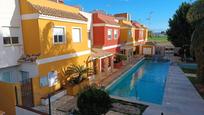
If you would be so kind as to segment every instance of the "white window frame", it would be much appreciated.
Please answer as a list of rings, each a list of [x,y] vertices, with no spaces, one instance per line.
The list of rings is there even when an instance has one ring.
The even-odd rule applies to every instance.
[[[114,31],[114,39],[118,39],[119,37],[119,31],[120,30],[116,29]],[[117,38],[116,36],[117,34]]]
[[[108,40],[112,40],[112,39],[113,35],[112,37],[113,29],[108,29],[107,32],[107,38]],[[111,34],[109,38],[109,35],[109,31],[111,31]]]
[[[55,26],[52,28],[53,36],[53,44],[65,44],[66,42],[66,27],[64,26]],[[63,42],[55,42],[55,40],[54,35],[55,37],[54,32],[54,28],[63,28],[64,29],[64,33]]]
[[[81,43],[82,41],[82,28],[80,27],[72,27],[72,39],[73,43]],[[73,30],[74,29],[79,29],[80,31],[80,38],[78,42],[74,41]]]

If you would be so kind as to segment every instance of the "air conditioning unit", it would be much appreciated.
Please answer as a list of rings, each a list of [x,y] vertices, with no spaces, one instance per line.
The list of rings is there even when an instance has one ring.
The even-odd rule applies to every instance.
[[[64,0],[58,0],[58,2],[63,3],[64,3]]]
[[[58,3],[64,3],[64,0],[50,0]]]

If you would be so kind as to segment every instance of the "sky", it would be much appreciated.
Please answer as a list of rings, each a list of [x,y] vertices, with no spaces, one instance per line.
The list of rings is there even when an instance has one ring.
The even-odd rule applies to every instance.
[[[168,28],[168,22],[169,18],[171,18],[177,9],[178,9],[182,2],[189,2],[192,0],[65,0],[65,3],[69,5],[75,5],[80,6],[82,7],[84,11],[90,12],[94,10],[102,10],[109,14],[123,13],[126,12],[130,14],[132,20],[135,20],[143,24],[155,32],[164,31]]]

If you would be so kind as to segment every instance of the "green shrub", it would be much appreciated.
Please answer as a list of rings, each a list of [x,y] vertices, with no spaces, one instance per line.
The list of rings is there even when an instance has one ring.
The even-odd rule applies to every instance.
[[[93,88],[88,88],[87,90],[80,94],[78,98],[77,105],[81,114],[84,115],[98,115],[105,114],[110,109],[111,105],[111,100],[108,94],[104,91],[100,89],[95,88],[91,87]]]
[[[127,56],[126,56],[123,54],[116,54],[115,59],[115,63],[118,63],[124,60],[127,60]]]

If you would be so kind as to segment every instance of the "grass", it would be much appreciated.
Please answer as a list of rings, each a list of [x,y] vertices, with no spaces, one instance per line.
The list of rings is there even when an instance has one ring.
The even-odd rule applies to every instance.
[[[148,38],[148,41],[160,42],[164,43],[162,42],[168,42],[168,40],[167,36],[161,36],[163,37],[155,36],[154,37]]]
[[[204,92],[200,92],[197,86],[195,86],[199,84],[199,79],[198,81],[197,77],[188,76],[187,78],[189,79],[196,89],[202,98],[204,99]]]
[[[197,72],[197,70],[195,69],[183,68],[181,68],[184,73],[196,74]]]
[[[197,78],[196,77],[188,76],[188,78],[191,82],[193,84],[197,84],[198,82]]]

